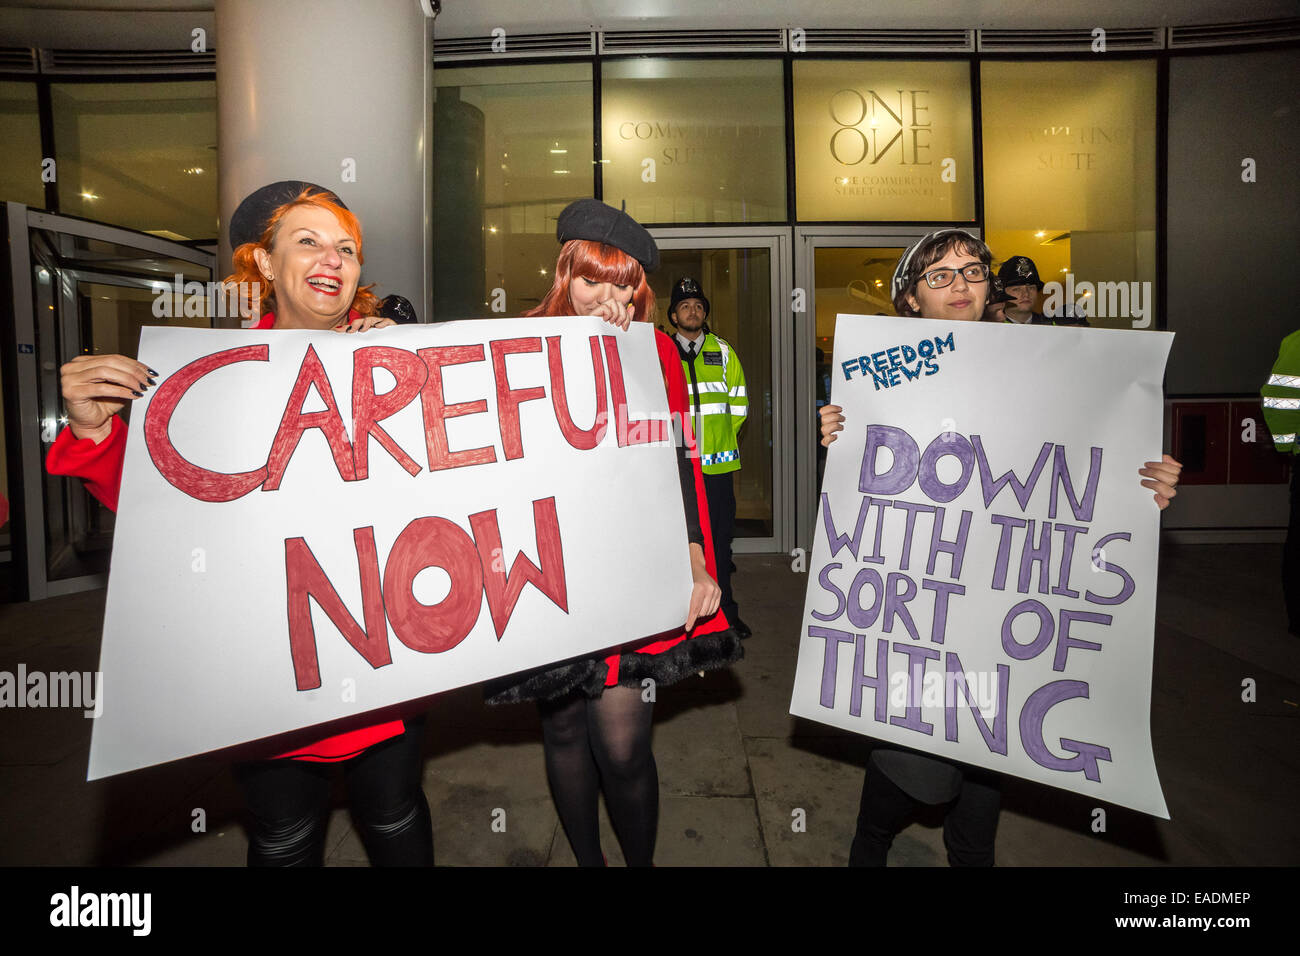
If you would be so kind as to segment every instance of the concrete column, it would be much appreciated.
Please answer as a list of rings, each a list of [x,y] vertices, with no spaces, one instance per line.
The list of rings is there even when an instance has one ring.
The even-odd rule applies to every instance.
[[[219,276],[229,274],[230,256],[226,226],[240,200],[257,187],[277,180],[304,179],[334,190],[361,220],[364,231],[363,283],[375,282],[378,295],[397,293],[409,299],[426,322],[432,309],[429,169],[432,23],[416,0],[274,0],[216,0],[216,36],[220,237]]]

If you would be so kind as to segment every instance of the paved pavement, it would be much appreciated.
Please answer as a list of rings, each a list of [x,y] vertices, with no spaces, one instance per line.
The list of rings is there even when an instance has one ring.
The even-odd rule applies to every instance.
[[[1103,833],[1093,832],[1093,801],[1054,789],[1008,778],[997,843],[999,866],[1296,865],[1300,860],[1300,818],[1293,812],[1300,776],[1300,642],[1286,634],[1278,580],[1280,546],[1165,546],[1162,553],[1151,727],[1157,764],[1173,819],[1164,821],[1112,806]],[[661,814],[656,859],[660,865],[839,866],[846,864],[869,741],[787,715],[806,576],[794,573],[781,556],[739,556],[735,585],[745,619],[754,629],[743,664],[660,690],[653,742],[661,780]],[[196,758],[92,783],[84,782],[91,724],[78,711],[0,709],[0,864],[242,865],[246,851],[240,797],[224,759]],[[424,784],[433,813],[437,859],[440,865],[574,865],[545,783],[537,711],[530,705],[489,709],[475,687],[436,698],[428,722]],[[104,598],[101,591],[32,603],[0,605],[0,670],[95,671]],[[945,865],[939,815],[927,812],[897,837],[891,865]],[[326,861],[333,866],[366,866],[365,854],[347,815],[340,786],[330,822]],[[611,864],[622,860],[606,818],[604,844]],[[1242,701],[1242,681],[1255,679],[1256,702]],[[804,810],[805,830],[794,827],[797,810]]]

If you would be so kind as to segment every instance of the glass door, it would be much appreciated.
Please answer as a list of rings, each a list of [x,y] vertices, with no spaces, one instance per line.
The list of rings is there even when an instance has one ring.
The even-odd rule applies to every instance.
[[[675,332],[666,315],[674,284],[685,275],[696,279],[710,302],[709,327],[732,346],[744,369],[749,411],[738,442],[742,466],[735,476],[737,516],[733,550],[741,553],[788,551],[793,545],[793,463],[787,450],[792,447],[789,399],[792,385],[789,349],[782,346],[791,340],[789,246],[789,230],[758,227],[721,229],[669,228],[652,230],[661,253],[661,266],[649,279],[658,303],[657,325],[670,336]]]
[[[76,482],[44,473],[44,456],[64,425],[59,375],[61,366],[79,354],[135,354],[143,325],[211,326],[212,321],[206,314],[186,316],[173,292],[175,281],[207,283],[212,277],[216,258],[209,252],[141,233],[29,210],[11,202],[4,207],[9,235],[13,338],[4,344],[14,348],[17,375],[3,386],[6,407],[16,407],[20,429],[7,446],[19,461],[17,486],[8,489],[12,509],[21,511],[23,531],[13,550],[29,600],[103,586],[111,549],[114,516]],[[155,302],[164,303],[163,318],[155,315]]]
[[[795,372],[794,411],[797,421],[807,426],[796,430],[796,537],[798,546],[810,549],[826,450],[821,444],[817,411],[830,398],[831,360],[836,316],[841,313],[894,315],[889,287],[896,264],[908,245],[930,232],[934,226],[869,226],[865,227],[802,227],[795,231],[796,252],[795,265],[796,306],[799,291],[806,292],[803,311],[794,311]],[[963,224],[971,232],[979,236],[979,230]]]

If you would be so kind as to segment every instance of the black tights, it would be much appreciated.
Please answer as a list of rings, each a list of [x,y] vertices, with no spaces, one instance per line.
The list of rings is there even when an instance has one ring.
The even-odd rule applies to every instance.
[[[949,805],[944,821],[944,840],[950,866],[994,866],[994,847],[1001,795],[999,777],[994,773],[963,767],[963,780],[957,799]],[[897,786],[874,760],[869,760],[864,778],[857,828],[850,852],[850,866],[885,866],[888,852],[895,836],[922,804]]]
[[[373,866],[433,866],[433,845],[430,812],[421,786],[424,715],[405,721],[406,733],[370,747],[360,755],[343,762],[351,811]],[[254,819],[248,851],[248,866],[322,866],[332,764],[286,759],[237,764],[235,771]]]
[[[657,770],[651,748],[652,702],[642,701],[640,688],[609,686],[598,699],[572,695],[553,702],[540,702],[547,774],[558,813],[579,866],[604,866],[598,823],[598,793],[603,785],[608,811],[628,866],[651,866],[657,827],[658,801]]]

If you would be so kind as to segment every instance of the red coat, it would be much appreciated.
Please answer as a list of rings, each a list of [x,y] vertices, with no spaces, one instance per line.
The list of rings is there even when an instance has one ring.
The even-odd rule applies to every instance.
[[[700,461],[692,428],[685,375],[677,348],[670,337],[656,328],[655,340],[668,398],[669,410],[683,426],[683,435],[690,457],[695,478],[695,490],[699,524],[703,533],[703,545],[708,573],[716,580],[717,570]],[[711,617],[697,621],[689,635],[683,630],[659,636],[642,644],[626,645],[606,659],[609,671],[605,682],[606,686],[616,686],[619,679],[621,653],[634,653],[656,655],[664,652],[686,640],[723,632],[731,626],[720,609]]]
[[[743,646],[721,610],[709,617],[698,620],[688,635],[681,627],[621,646],[610,656],[582,656],[488,681],[483,688],[489,705],[554,700],[574,694],[596,699],[610,686],[645,687],[647,679],[662,687],[701,672],[718,668],[743,659]],[[691,431],[685,376],[675,344],[669,337],[656,330],[655,340],[670,411],[683,426],[684,451],[678,459],[678,474],[682,478],[682,463],[687,461],[693,482],[682,482],[682,495],[689,532],[694,524],[702,533],[690,536],[701,541],[709,575],[717,576],[700,460]]]
[[[125,452],[127,429],[121,418],[114,415],[110,436],[97,446],[91,439],[77,439],[68,427],[62,430],[47,455],[46,465],[48,473],[82,478],[88,491],[111,510],[116,511]],[[402,721],[394,720],[366,726],[328,737],[307,746],[277,756],[281,757],[320,762],[340,761],[356,756],[368,747],[401,734],[406,730]],[[267,313],[253,328],[270,329],[274,322],[274,314]],[[358,317],[353,312],[348,318]]]

